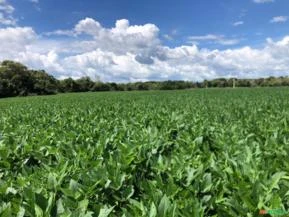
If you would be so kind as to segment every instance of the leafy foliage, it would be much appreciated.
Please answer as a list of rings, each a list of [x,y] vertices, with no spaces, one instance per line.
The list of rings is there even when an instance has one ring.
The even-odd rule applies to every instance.
[[[97,217],[116,216],[129,217],[142,216],[146,217],[239,216],[258,216],[259,209],[288,209],[289,181],[289,164],[287,160],[289,152],[289,93],[287,88],[263,89],[233,89],[151,92],[65,94],[53,96],[5,99],[0,101],[0,216],[26,216]]]

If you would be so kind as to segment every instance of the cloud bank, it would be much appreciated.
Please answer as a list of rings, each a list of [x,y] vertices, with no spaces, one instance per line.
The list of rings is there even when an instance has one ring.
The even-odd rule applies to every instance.
[[[104,81],[122,82],[177,79],[194,81],[222,77],[256,78],[256,77],[288,75],[289,69],[289,35],[278,41],[268,38],[263,47],[258,49],[247,46],[233,49],[214,50],[206,49],[201,49],[195,44],[172,47],[165,46],[162,42],[159,29],[155,24],[131,25],[127,19],[117,20],[113,28],[105,28],[97,21],[91,18],[80,20],[71,30],[58,30],[44,34],[38,34],[30,27],[6,27],[0,28],[0,39],[2,43],[0,47],[0,60],[9,59],[19,61],[33,68],[44,69],[58,78],[72,77],[76,78],[84,76],[97,77]],[[231,44],[238,43],[233,39],[229,39],[224,36],[210,34],[203,36],[191,36],[188,40],[195,41],[210,40],[216,43]]]

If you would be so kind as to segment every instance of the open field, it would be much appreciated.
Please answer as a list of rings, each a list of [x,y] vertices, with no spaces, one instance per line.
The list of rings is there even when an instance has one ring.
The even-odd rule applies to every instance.
[[[176,91],[121,92],[70,94],[40,97],[14,98],[0,100],[0,216],[66,216],[81,217],[98,216],[154,217],[195,216],[258,216],[260,209],[278,209],[287,210],[289,206],[289,88],[258,88],[254,89],[212,89]]]

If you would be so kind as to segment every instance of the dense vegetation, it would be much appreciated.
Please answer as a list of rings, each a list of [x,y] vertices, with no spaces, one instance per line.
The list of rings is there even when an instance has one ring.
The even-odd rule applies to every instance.
[[[224,217],[257,216],[260,209],[289,209],[289,164],[288,160],[289,148],[289,88],[264,88],[240,89],[209,89],[178,91],[125,92],[61,94],[63,95],[1,99],[0,107],[0,216],[38,216],[87,217],[91,216],[132,217],[179,217],[220,216]]]
[[[282,86],[289,86],[289,77],[281,77],[277,78],[273,77],[256,79],[238,79],[232,78],[228,79],[222,78],[209,81],[206,80],[202,82],[182,81],[166,81],[160,82],[154,81],[130,83],[104,83],[100,81],[92,81],[89,77],[85,77],[74,80],[71,77],[63,80],[58,80],[44,71],[42,70],[31,70],[19,63],[11,61],[3,61],[0,65],[0,97],[22,96],[31,95],[43,95],[54,94],[60,92],[78,92],[101,91],[120,91],[143,90],[173,90],[182,89],[199,88],[222,87],[237,87]]]

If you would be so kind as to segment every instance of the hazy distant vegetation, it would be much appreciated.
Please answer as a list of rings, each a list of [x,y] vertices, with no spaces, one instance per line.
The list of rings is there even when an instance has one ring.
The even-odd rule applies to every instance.
[[[184,81],[152,81],[146,82],[124,83],[106,83],[99,81],[93,81],[88,77],[84,77],[75,80],[71,78],[69,78],[62,80],[58,80],[44,71],[45,70],[32,70],[20,63],[8,60],[1,62],[0,69],[0,97],[22,96],[33,95],[44,95],[68,92],[108,91],[121,91],[144,90],[171,90],[195,88],[206,88],[217,87],[221,88],[228,87],[252,87],[275,86],[289,86],[289,77],[274,77],[254,79],[242,79],[232,78],[228,79],[222,78],[211,80],[210,81],[206,80],[202,82]]]

